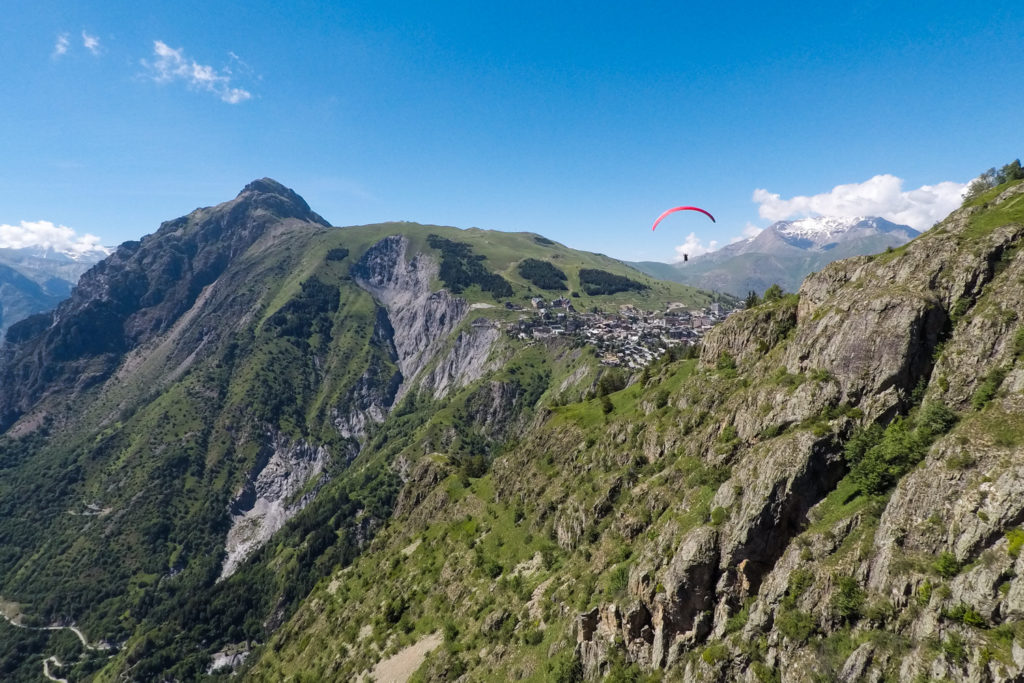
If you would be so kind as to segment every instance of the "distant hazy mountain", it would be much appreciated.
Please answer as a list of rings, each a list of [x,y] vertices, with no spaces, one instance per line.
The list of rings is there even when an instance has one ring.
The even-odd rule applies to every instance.
[[[654,262],[630,263],[637,269],[656,277],[742,296],[752,290],[762,293],[770,284],[777,283],[789,291],[795,291],[804,277],[833,261],[854,256],[881,252],[887,248],[900,246],[917,236],[919,232],[905,225],[898,225],[881,218],[864,218],[817,217],[775,223],[753,238],[740,241],[683,263],[669,264]]]
[[[68,297],[73,287],[84,272],[110,253],[107,249],[94,249],[86,251],[64,251],[40,247],[22,248],[0,248],[0,339],[11,325],[31,315],[52,309],[61,301]]]

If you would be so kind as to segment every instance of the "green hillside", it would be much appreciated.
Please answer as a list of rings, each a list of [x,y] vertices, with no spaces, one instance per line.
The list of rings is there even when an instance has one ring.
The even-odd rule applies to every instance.
[[[213,651],[266,640],[318,581],[358,556],[406,496],[397,463],[417,464],[425,448],[459,471],[478,475],[513,442],[541,404],[580,399],[600,372],[594,352],[568,343],[545,349],[506,338],[496,327],[474,328],[481,316],[496,323],[522,315],[501,305],[509,301],[528,308],[532,296],[569,295],[537,289],[516,268],[526,258],[548,261],[564,272],[578,308],[633,306],[662,309],[670,301],[701,307],[713,296],[684,286],[658,282],[606,257],[571,250],[537,236],[403,223],[345,228],[329,228],[292,191],[267,180],[254,182],[234,201],[165,224],[158,232],[123,248],[89,276],[53,317],[43,316],[16,327],[5,376],[4,415],[9,429],[0,442],[0,592],[7,616],[21,615],[23,625],[75,624],[96,649],[87,649],[68,631],[34,631],[1,624],[0,677],[35,681],[45,655],[58,653],[65,678],[156,680],[165,673],[190,680],[205,674]],[[419,301],[446,305],[425,333],[449,335],[425,340],[412,377],[399,371],[411,361],[392,316],[363,286],[356,265],[397,235],[410,260],[443,265],[445,248],[458,250],[475,271],[503,277],[512,293],[496,297],[474,284],[457,289],[468,304],[490,304],[472,312],[458,300],[430,294],[448,285],[441,267]],[[276,503],[296,516],[222,580],[226,540],[234,515],[262,485],[257,475],[280,467],[287,494]],[[580,288],[580,269],[599,270],[639,284],[640,289],[593,297]],[[450,386],[418,387],[437,378],[479,332],[483,367],[445,380]]]
[[[595,306],[609,309],[625,304],[648,310],[662,310],[669,303],[678,302],[690,307],[702,307],[716,300],[735,302],[734,298],[715,294],[689,286],[655,279],[607,256],[571,249],[534,233],[516,233],[485,230],[474,228],[465,230],[449,227],[402,222],[342,228],[339,232],[325,235],[323,249],[341,245],[351,251],[351,261],[356,261],[368,247],[389,235],[402,234],[410,240],[410,252],[438,253],[429,243],[428,236],[435,235],[469,245],[475,255],[484,256],[483,265],[490,271],[500,275],[512,285],[513,295],[503,299],[523,304],[534,296],[546,297],[569,296],[570,291],[580,295],[572,301],[578,310],[588,310]],[[647,289],[606,295],[590,296],[580,284],[579,269],[596,269],[631,279],[646,285]],[[546,290],[536,286],[518,273],[518,264],[527,259],[535,259],[549,262],[566,273],[568,290]],[[470,302],[494,302],[496,297],[470,286],[463,294]],[[435,285],[440,288],[444,283],[437,281]]]

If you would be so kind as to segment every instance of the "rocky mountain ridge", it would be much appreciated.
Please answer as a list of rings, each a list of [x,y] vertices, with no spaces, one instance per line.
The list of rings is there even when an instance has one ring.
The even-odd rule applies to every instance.
[[[832,406],[854,406],[868,425],[906,412],[919,383],[927,386],[922,400],[950,402],[938,381],[931,385],[935,350],[945,338],[953,346],[969,330],[956,330],[949,337],[950,313],[958,301],[976,302],[993,277],[1006,249],[1024,238],[1024,226],[1006,226],[985,236],[974,253],[955,248],[957,234],[968,229],[970,210],[946,221],[943,232],[892,260],[864,258],[838,263],[807,279],[801,288],[795,337],[778,360],[789,375],[816,372],[826,378],[789,423],[806,421]],[[832,421],[832,431],[815,439],[813,434],[795,435],[783,447],[750,449],[759,476],[770,476],[756,487],[743,459],[732,466],[733,475],[719,490],[710,505],[731,511],[729,520],[715,530],[703,528],[690,534],[676,552],[663,581],[668,598],[661,603],[639,567],[630,572],[630,591],[661,624],[655,624],[646,661],[671,664],[670,649],[657,643],[673,631],[698,642],[726,634],[726,622],[747,597],[758,595],[763,580],[774,586],[775,595],[761,596],[748,608],[752,618],[743,635],[752,637],[772,621],[759,614],[778,610],[795,565],[785,559],[786,547],[799,536],[800,526],[843,474],[842,452],[829,442],[850,427]],[[997,546],[1005,531],[1021,519],[1015,505],[1002,513],[987,535],[970,542],[965,528],[937,539],[921,527],[929,516],[945,509],[935,499],[947,501],[949,479],[937,486],[935,475],[920,469],[903,480],[884,509],[872,547],[875,559],[865,566],[847,565],[855,580],[901,607],[926,578],[903,569],[892,572],[891,557],[901,548],[923,547],[938,555],[945,548],[952,550],[958,564],[966,565],[991,544]],[[741,442],[752,443],[767,428],[780,423],[772,410],[763,416],[739,403],[731,419]],[[707,339],[701,361],[711,366],[723,353],[742,357],[750,342],[737,345],[724,331]],[[903,679],[935,668],[911,657],[891,659],[874,647],[874,665],[879,673],[895,662]],[[989,297],[1011,306],[1020,295],[1019,258],[1001,275],[1015,293],[1008,300],[989,290]],[[827,604],[837,579],[826,574],[813,578],[817,598],[800,604]],[[782,639],[780,670],[794,672],[807,665],[799,648],[787,652]],[[936,464],[945,460],[957,430],[934,446]],[[1022,188],[1018,186],[995,198],[992,205],[1019,202]],[[849,536],[861,525],[843,520],[830,534]],[[906,497],[921,498],[925,481],[932,500],[926,505],[903,502]],[[1016,471],[1010,469],[1000,500],[1016,488]],[[687,678],[711,673],[702,666],[688,665]],[[1012,339],[1012,324],[988,338]],[[1016,413],[1019,400],[1011,395],[1005,407]],[[945,676],[958,673],[948,662],[940,668]],[[806,537],[811,549],[821,542],[814,533]],[[975,593],[967,604],[992,599]],[[702,628],[693,618],[706,613],[708,620]],[[1002,613],[1013,619],[1015,607],[1006,605]],[[756,405],[780,405],[765,396]],[[953,591],[952,602],[963,601],[964,594]],[[966,381],[961,368],[948,368]],[[895,539],[891,528],[898,527],[902,538]],[[981,443],[972,442],[977,453],[985,449]],[[961,578],[959,591],[972,582]],[[872,667],[862,662],[860,676]],[[974,377],[972,394],[983,375]],[[825,632],[836,626],[818,623]],[[961,400],[950,407],[966,408]]]
[[[76,385],[82,388],[105,379],[117,367],[124,355],[170,329],[195,303],[205,287],[214,283],[234,257],[246,250],[270,229],[284,230],[293,222],[329,227],[298,195],[270,179],[249,183],[234,201],[212,209],[200,209],[189,216],[162,224],[157,232],[138,241],[121,244],[113,254],[86,273],[70,296],[52,312],[37,314],[10,329],[2,385],[8,388],[0,399],[0,427],[5,429],[50,391]]]

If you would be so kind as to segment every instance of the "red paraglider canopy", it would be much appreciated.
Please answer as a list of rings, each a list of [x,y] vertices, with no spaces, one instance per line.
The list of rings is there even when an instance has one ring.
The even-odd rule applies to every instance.
[[[706,215],[714,222],[716,222],[713,216],[707,211],[698,207],[690,206],[680,206],[669,209],[664,212],[657,218],[652,227],[653,231],[661,221],[663,219],[668,215],[674,212],[685,210],[697,211]]]

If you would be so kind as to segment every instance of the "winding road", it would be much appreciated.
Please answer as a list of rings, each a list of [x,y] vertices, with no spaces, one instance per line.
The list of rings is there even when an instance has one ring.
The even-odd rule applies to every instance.
[[[46,631],[69,630],[75,634],[86,650],[101,651],[109,650],[111,646],[106,643],[93,644],[89,642],[84,633],[74,625],[68,626],[55,625],[34,627],[20,623],[21,616],[16,603],[7,602],[0,598],[0,615],[10,624],[15,627],[29,630]],[[66,679],[55,677],[50,670],[51,663],[57,667],[64,666],[56,656],[50,656],[43,661],[43,673],[46,678],[52,681],[59,681],[63,683],[69,683]]]
[[[56,656],[52,656],[43,661],[44,676],[51,681],[57,681],[63,683],[69,683],[67,679],[59,678],[51,674],[49,667],[51,662],[58,667],[62,667],[62,664]]]

